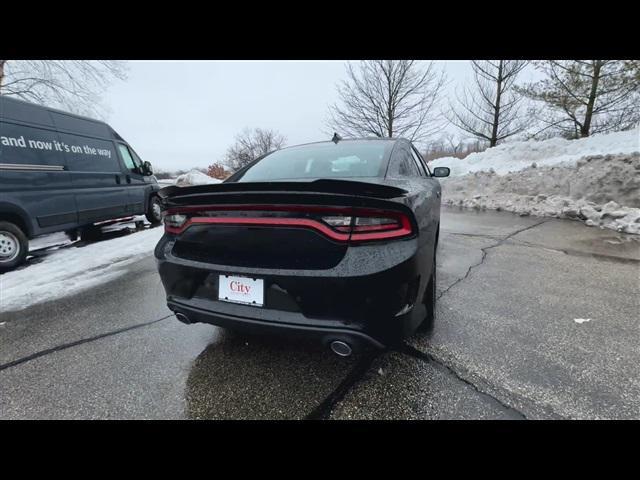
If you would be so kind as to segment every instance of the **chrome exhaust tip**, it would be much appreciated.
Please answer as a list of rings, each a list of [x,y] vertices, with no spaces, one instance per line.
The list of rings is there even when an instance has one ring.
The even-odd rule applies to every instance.
[[[185,314],[178,312],[176,313],[175,314],[176,318],[180,321],[187,324],[190,324],[191,322],[188,317]]]
[[[337,340],[330,342],[330,347],[333,352],[337,355],[343,357],[349,357],[352,353],[352,349],[350,345],[342,341]]]

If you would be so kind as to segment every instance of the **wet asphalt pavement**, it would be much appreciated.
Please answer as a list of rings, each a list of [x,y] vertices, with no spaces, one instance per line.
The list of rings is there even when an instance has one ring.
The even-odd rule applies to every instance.
[[[0,313],[0,418],[235,419],[443,419],[640,418],[640,238],[585,226],[577,222],[520,216],[499,212],[476,212],[444,209],[438,261],[438,300],[436,325],[431,335],[417,334],[396,350],[341,359],[313,343],[242,335],[206,325],[183,325],[171,315],[164,302],[164,293],[151,255],[128,267],[126,275],[76,295],[19,311]]]

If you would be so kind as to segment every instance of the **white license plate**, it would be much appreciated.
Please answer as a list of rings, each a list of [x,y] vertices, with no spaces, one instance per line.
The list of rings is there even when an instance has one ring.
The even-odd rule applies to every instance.
[[[264,292],[264,284],[263,279],[255,279],[247,277],[224,275],[219,275],[219,283],[218,294],[219,300],[224,301],[259,306],[263,306]]]

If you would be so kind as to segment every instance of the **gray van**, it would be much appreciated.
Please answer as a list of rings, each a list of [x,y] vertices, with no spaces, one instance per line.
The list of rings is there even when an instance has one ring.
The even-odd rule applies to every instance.
[[[0,270],[8,270],[23,262],[28,252],[28,239],[48,233],[64,231],[72,235],[88,236],[95,235],[96,224],[135,215],[145,214],[150,222],[156,224],[162,220],[157,193],[160,188],[153,174],[150,163],[142,161],[128,143],[109,126],[103,122],[0,95]]]

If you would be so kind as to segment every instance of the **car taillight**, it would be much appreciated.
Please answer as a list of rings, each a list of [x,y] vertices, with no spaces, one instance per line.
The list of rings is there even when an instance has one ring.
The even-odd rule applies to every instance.
[[[219,206],[185,207],[177,211],[168,211],[164,219],[165,229],[168,233],[179,234],[192,225],[233,225],[256,226],[279,228],[305,228],[313,230],[337,242],[363,242],[407,237],[414,234],[413,226],[407,214],[397,211],[393,211],[351,207],[292,206],[284,205],[221,205]],[[238,214],[231,213],[236,210]]]
[[[165,230],[170,233],[179,233],[186,222],[188,218],[185,214],[177,214],[169,214],[164,216],[164,220]]]
[[[394,216],[322,216],[322,220],[336,230],[347,233],[351,233],[350,240],[355,241],[380,240],[407,236],[412,233],[412,228],[409,220],[404,214],[394,214]]]

